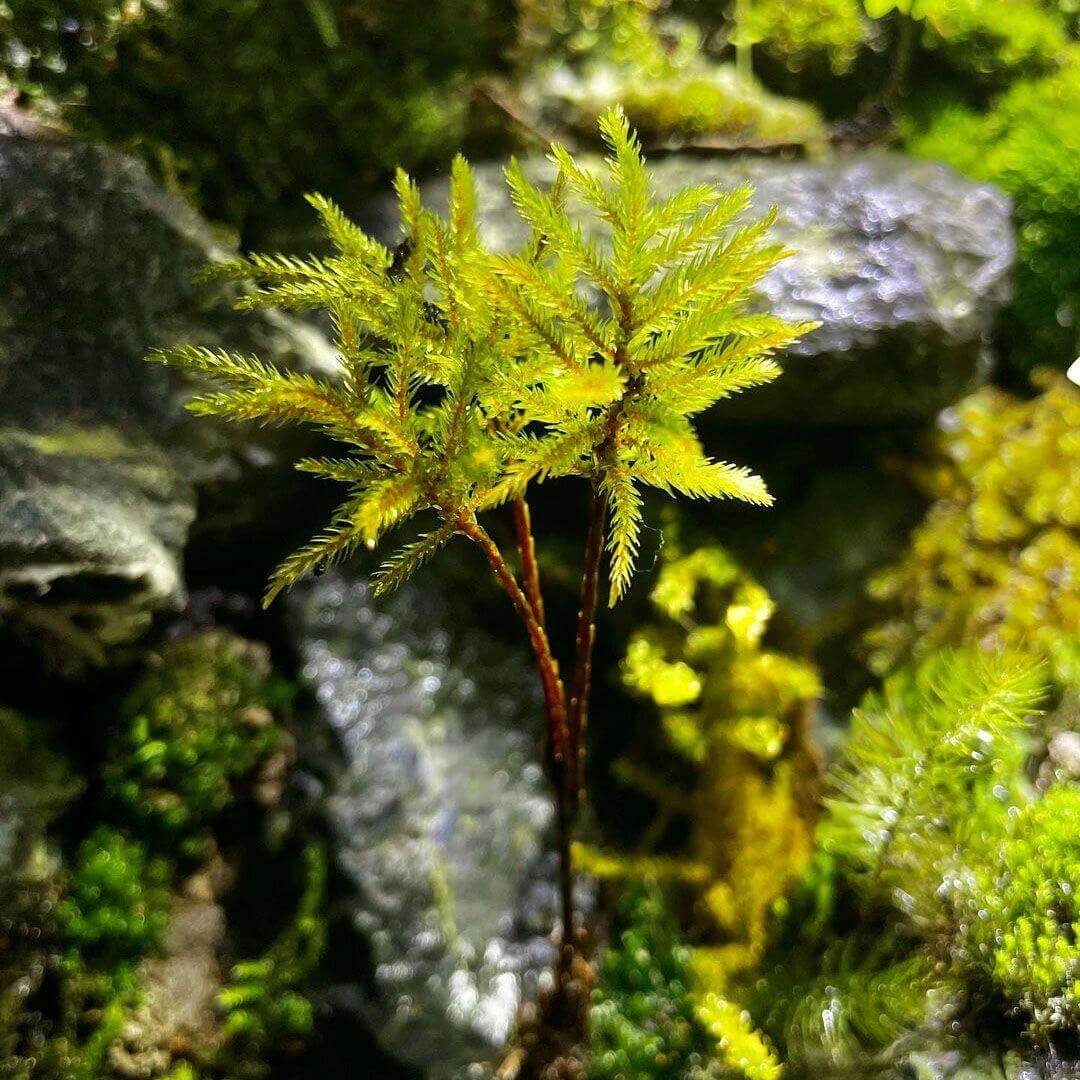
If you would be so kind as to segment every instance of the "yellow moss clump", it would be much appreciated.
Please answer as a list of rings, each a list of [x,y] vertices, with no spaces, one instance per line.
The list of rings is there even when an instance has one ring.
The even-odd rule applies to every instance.
[[[691,791],[673,792],[642,766],[626,761],[616,766],[619,777],[657,799],[662,820],[677,814],[690,819],[690,840],[686,850],[665,863],[665,877],[678,879],[694,888],[701,923],[716,944],[711,969],[716,974],[720,955],[726,978],[752,967],[761,952],[769,908],[801,870],[810,853],[817,762],[809,741],[809,720],[820,686],[814,669],[798,659],[765,650],[761,644],[775,607],[765,590],[742,571],[722,549],[709,546],[684,555],[669,547],[651,598],[658,618],[632,636],[621,671],[627,689],[653,703],[670,747],[698,768]],[[609,877],[621,870],[631,875],[654,866],[655,856],[585,858]]]
[[[779,1080],[783,1070],[767,1038],[755,1029],[749,1012],[713,991],[701,995],[696,1007],[696,1014],[699,1021],[716,1044],[718,1054],[724,1065],[746,1080]]]
[[[916,530],[904,560],[873,579],[870,593],[889,607],[891,616],[868,634],[871,666],[879,673],[944,646],[975,643],[984,648],[1019,650],[1053,656],[1055,641],[1080,633],[1080,393],[1061,376],[1042,378],[1043,393],[1031,400],[1021,400],[995,389],[981,390],[942,415],[939,462],[921,478],[936,500]]]

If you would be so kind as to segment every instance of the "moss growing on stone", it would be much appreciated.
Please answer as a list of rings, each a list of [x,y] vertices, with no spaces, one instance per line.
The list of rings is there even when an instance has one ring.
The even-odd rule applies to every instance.
[[[527,78],[524,96],[545,123],[555,127],[567,127],[586,142],[596,140],[596,118],[618,104],[646,143],[665,144],[708,139],[723,144],[800,144],[822,141],[824,132],[818,111],[809,104],[771,94],[747,72],[738,72],[731,64],[716,64],[706,57],[698,31],[687,23],[669,27],[656,18],[651,5],[619,0],[564,0],[554,6],[527,1],[523,6],[519,29],[524,57],[532,59],[536,70]]]
[[[154,658],[153,667],[127,698],[105,772],[106,786],[135,828],[188,857],[198,857],[207,850],[209,827],[234,805],[242,791],[257,791],[261,768],[283,750],[283,736],[272,711],[288,702],[285,688],[272,677],[267,649],[222,631],[213,631],[164,646]]]
[[[1040,396],[1026,401],[989,388],[967,398],[942,416],[938,459],[921,475],[927,489],[937,499],[915,531],[904,559],[872,580],[871,594],[888,606],[891,615],[868,635],[871,664],[878,672],[948,645],[976,644],[985,649],[1023,649],[1042,656],[1057,656],[1061,641],[1080,632],[1080,392],[1062,377],[1048,379]]]
[[[70,885],[58,908],[59,933],[65,946],[64,963],[67,974],[81,980],[89,977],[95,989],[108,999],[129,994],[134,986],[134,966],[144,957],[160,947],[167,921],[168,899],[168,868],[162,860],[149,858],[143,846],[111,828],[100,826],[82,843]]]

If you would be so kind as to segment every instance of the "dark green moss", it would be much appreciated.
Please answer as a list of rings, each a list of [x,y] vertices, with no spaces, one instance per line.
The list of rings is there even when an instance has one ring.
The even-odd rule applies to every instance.
[[[58,103],[54,109],[81,133],[132,148],[168,180],[191,193],[210,215],[241,226],[316,188],[349,204],[366,182],[400,164],[415,167],[444,158],[461,140],[467,109],[466,76],[495,63],[511,21],[499,0],[437,0],[420,6],[388,0],[354,4],[339,0],[238,0],[182,0],[176,3],[122,3],[116,0],[22,0],[9,6],[0,22],[0,77],[16,84],[25,95]]]
[[[277,1049],[311,1034],[314,1017],[311,1003],[303,988],[323,956],[326,945],[325,903],[327,860],[323,848],[313,844],[304,849],[304,890],[293,920],[261,957],[234,965],[228,983],[219,994],[219,1004],[225,1016],[225,1061],[231,1063],[230,1075],[257,1077],[265,1074],[265,1061]]]
[[[209,828],[234,805],[244,789],[250,791],[260,765],[281,748],[283,736],[271,710],[287,704],[288,690],[272,677],[266,648],[217,630],[165,646],[155,657],[153,667],[127,698],[105,771],[106,788],[138,833],[185,856],[200,857],[210,842]]]
[[[704,1076],[709,1054],[709,1039],[697,1020],[691,987],[690,950],[680,941],[677,926],[656,888],[638,887],[627,893],[620,908],[621,933],[604,957],[589,1020],[588,1053],[589,1080],[611,1080],[663,1078],[678,1080]]]

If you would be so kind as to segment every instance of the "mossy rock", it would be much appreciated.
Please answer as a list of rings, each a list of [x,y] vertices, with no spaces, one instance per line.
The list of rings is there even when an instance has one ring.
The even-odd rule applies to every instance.
[[[704,181],[726,189],[750,181],[756,190],[754,213],[761,214],[774,204],[781,210],[773,235],[794,253],[761,281],[760,306],[789,321],[819,320],[822,324],[783,357],[785,375],[774,383],[721,406],[725,419],[781,422],[800,426],[920,423],[988,377],[992,363],[988,345],[994,317],[1008,297],[1014,244],[1009,202],[997,189],[965,180],[945,166],[888,153],[875,152],[819,161],[730,158],[676,154],[651,162],[659,197]],[[486,242],[497,251],[513,249],[525,239],[525,228],[510,199],[499,165],[490,163],[475,168],[481,231]],[[370,206],[366,221],[379,237],[395,243],[398,229],[394,203],[383,198]],[[529,178],[547,184],[553,177],[553,166],[543,158],[523,163]],[[424,195],[435,207],[446,207],[447,181],[442,177],[425,185]]]
[[[58,137],[6,133],[0,126],[0,614],[39,645],[49,645],[69,663],[106,662],[114,645],[137,638],[157,611],[179,607],[185,596],[179,557],[195,514],[195,488],[243,476],[248,494],[260,491],[281,460],[272,439],[189,422],[182,406],[191,386],[142,358],[151,347],[186,339],[252,352],[300,369],[332,369],[335,361],[325,340],[310,326],[270,311],[253,317],[233,312],[229,288],[198,288],[192,278],[208,260],[228,256],[230,248],[188,205],[159,186],[140,163],[114,151]]]

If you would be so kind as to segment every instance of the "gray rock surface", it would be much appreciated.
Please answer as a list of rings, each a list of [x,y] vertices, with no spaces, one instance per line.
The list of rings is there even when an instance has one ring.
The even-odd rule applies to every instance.
[[[34,138],[0,133],[0,617],[61,641],[66,655],[100,660],[110,645],[136,636],[156,609],[178,606],[184,595],[178,559],[194,512],[194,483],[233,477],[241,470],[273,465],[273,444],[243,434],[225,435],[223,426],[189,421],[181,407],[189,388],[180,376],[143,362],[152,346],[188,340],[247,351],[306,369],[332,368],[334,358],[322,337],[304,323],[270,312],[253,316],[232,311],[229,289],[196,287],[192,275],[209,260],[227,255],[229,249],[182,199],[163,190],[139,163],[114,151],[55,137]]]
[[[541,706],[525,652],[469,629],[425,583],[375,603],[365,582],[332,575],[294,595],[291,620],[303,672],[344,759],[325,796],[340,869],[352,884],[351,914],[356,927],[369,942],[375,965],[375,992],[364,998],[358,984],[337,989],[337,1005],[362,1012],[386,1050],[434,1080],[470,1075],[463,1070],[476,1063],[491,1063],[511,1032],[518,1006],[553,959],[548,934],[555,922],[554,867],[546,849],[552,810],[537,756]]]
[[[782,212],[774,235],[796,252],[764,280],[759,301],[792,320],[818,320],[823,324],[787,355],[783,379],[723,405],[723,415],[790,423],[870,423],[922,421],[985,378],[991,365],[986,343],[994,314],[1008,297],[1014,242],[1008,199],[993,187],[971,183],[941,164],[873,151],[818,161],[674,155],[652,161],[657,191],[662,197],[687,184],[710,182],[726,188],[748,180],[756,186],[755,210],[760,213],[775,203]],[[508,197],[499,164],[483,164],[476,169],[482,232],[496,250],[512,249],[524,238],[524,228]],[[388,240],[397,234],[393,203],[384,199],[371,207],[368,224]],[[446,178],[429,182],[424,192],[434,206],[446,205]],[[526,172],[535,180],[549,180],[554,172],[548,161],[526,161]]]
[[[174,900],[161,953],[141,962],[139,972],[141,998],[127,1019],[118,1039],[109,1047],[108,1060],[113,1075],[134,1080],[165,1075],[177,1059],[210,1054],[220,1043],[223,1033],[217,998],[223,979],[220,956],[225,942],[226,919],[223,907],[211,901],[179,897]]]
[[[43,861],[46,827],[78,792],[81,785],[63,759],[49,748],[49,733],[12,710],[0,709],[0,825],[0,886],[4,886],[34,863]]]

